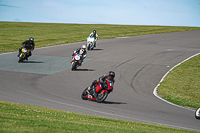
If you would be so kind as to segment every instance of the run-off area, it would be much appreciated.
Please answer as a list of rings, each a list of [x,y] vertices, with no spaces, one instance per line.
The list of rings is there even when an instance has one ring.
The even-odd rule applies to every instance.
[[[47,74],[52,74],[67,70],[71,68],[71,62],[70,64],[71,58],[72,57],[65,57],[51,56],[37,55],[33,55],[27,59],[29,60],[27,62],[26,60],[22,63],[18,63],[18,58],[16,53],[10,53],[8,54],[1,54],[0,57],[0,70],[6,71],[23,72],[28,73]],[[83,63],[88,61],[92,59],[84,59],[84,61]]]

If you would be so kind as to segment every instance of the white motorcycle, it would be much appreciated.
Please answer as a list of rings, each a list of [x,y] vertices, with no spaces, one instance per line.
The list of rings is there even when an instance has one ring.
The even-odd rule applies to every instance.
[[[93,41],[96,40],[94,38],[91,34],[87,39],[87,50],[93,50],[96,44],[94,43],[97,43]]]
[[[196,119],[200,119],[200,107],[195,111],[195,115]]]

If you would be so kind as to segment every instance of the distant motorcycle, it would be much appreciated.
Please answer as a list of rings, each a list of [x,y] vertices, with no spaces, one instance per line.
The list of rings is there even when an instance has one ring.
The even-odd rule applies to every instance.
[[[200,119],[200,107],[195,111],[195,115],[196,119]]]
[[[91,34],[87,39],[87,50],[93,50],[95,46],[95,44],[94,40],[95,40],[93,36]]]
[[[107,80],[106,78],[105,83],[96,84],[89,90],[88,91],[88,87],[83,91],[81,96],[83,100],[95,100],[99,103],[103,102],[107,97],[109,93],[113,91],[113,81],[108,79]],[[94,92],[96,89],[96,93]]]
[[[22,51],[20,55],[19,54],[19,58],[18,63],[22,62],[26,59],[29,54],[29,53],[31,50],[24,47],[22,47]]]
[[[76,53],[73,57],[71,63],[71,69],[72,71],[77,69],[78,66],[81,66],[82,61],[81,63],[81,61],[82,55]]]

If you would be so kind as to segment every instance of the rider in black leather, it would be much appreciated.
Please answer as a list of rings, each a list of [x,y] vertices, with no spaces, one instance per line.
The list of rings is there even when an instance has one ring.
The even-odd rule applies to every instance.
[[[34,50],[35,45],[34,42],[34,38],[30,37],[29,40],[24,41],[21,45],[21,48],[19,48],[19,54],[16,56],[20,57],[18,56],[20,55],[22,51],[22,47],[26,47],[24,48]],[[31,51],[30,50],[29,55],[26,56],[25,59],[28,60],[28,57],[32,55]]]
[[[77,52],[77,54],[81,54],[82,55],[81,62],[83,62],[83,61],[86,57],[87,51],[86,50],[86,46],[84,45],[83,44],[81,48],[79,48],[73,52],[72,57],[73,59],[73,57]]]

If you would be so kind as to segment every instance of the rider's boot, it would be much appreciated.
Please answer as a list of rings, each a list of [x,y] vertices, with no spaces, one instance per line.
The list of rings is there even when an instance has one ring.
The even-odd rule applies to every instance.
[[[30,56],[27,55],[26,54],[24,59],[28,61],[28,57]]]
[[[94,47],[96,47],[96,42],[94,42]]]
[[[78,66],[81,66],[83,61],[82,59],[80,62],[80,65]]]
[[[90,94],[92,94],[92,90],[90,85],[87,90],[88,94],[92,95]]]

